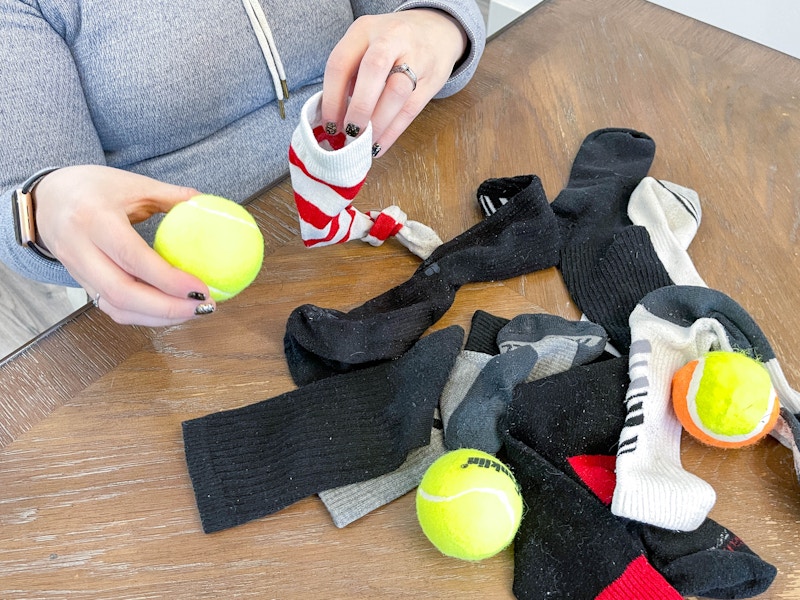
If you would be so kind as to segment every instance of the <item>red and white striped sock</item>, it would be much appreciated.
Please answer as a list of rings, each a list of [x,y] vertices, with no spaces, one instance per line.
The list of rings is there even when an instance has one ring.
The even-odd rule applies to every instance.
[[[326,132],[321,119],[321,91],[310,98],[302,109],[300,122],[294,131],[289,152],[289,168],[300,224],[301,236],[306,247],[324,246],[359,239],[376,246],[393,236],[415,254],[425,258],[442,243],[433,230],[420,223],[408,220],[406,214],[396,206],[365,214],[351,205],[364,182],[372,161],[372,128],[370,122],[358,137],[352,138],[341,133],[331,135]]]

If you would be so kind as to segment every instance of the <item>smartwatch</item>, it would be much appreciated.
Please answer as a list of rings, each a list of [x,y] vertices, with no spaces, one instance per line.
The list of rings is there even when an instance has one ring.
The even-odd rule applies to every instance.
[[[41,257],[49,261],[58,262],[58,259],[45,248],[37,243],[37,233],[35,221],[35,209],[33,192],[37,184],[48,174],[58,169],[60,167],[49,167],[35,173],[25,181],[12,194],[12,211],[14,219],[14,225],[16,240],[22,246],[26,246]]]

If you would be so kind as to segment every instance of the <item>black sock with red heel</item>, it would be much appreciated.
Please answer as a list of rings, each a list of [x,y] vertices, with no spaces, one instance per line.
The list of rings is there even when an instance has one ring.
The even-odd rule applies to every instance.
[[[574,367],[568,371],[518,386],[508,412],[508,425],[511,435],[530,445],[560,472],[592,491],[608,513],[615,483],[615,451],[626,416],[624,401],[628,383],[628,358],[623,356]],[[644,550],[651,565],[683,595],[725,599],[747,598],[762,593],[770,586],[776,575],[775,567],[763,560],[731,531],[708,517],[697,530],[686,532],[671,531],[643,523],[615,517]]]

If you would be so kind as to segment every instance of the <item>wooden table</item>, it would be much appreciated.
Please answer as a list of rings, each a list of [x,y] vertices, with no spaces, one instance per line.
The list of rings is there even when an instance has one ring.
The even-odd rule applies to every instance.
[[[281,345],[287,315],[302,302],[346,310],[407,279],[419,261],[395,242],[376,249],[360,243],[308,251],[299,240],[290,184],[285,181],[263,193],[250,207],[268,238],[265,267],[254,285],[210,317],[169,329],[122,328],[89,307],[2,366],[0,373],[0,597],[5,599],[62,598],[510,598],[513,569],[511,550],[476,565],[441,557],[418,530],[411,493],[343,529],[337,529],[317,497],[305,499],[271,516],[212,535],[202,533],[182,450],[181,421],[223,409],[254,403],[292,389]],[[696,189],[703,204],[703,222],[689,252],[707,284],[732,296],[752,314],[770,340],[793,387],[800,387],[800,254],[800,62],[640,0],[550,0],[491,41],[476,77],[462,93],[431,105],[387,155],[376,162],[356,203],[364,209],[396,203],[449,240],[481,219],[474,197],[478,183],[489,177],[537,173],[551,200],[561,190],[581,140],[594,129],[616,125],[648,132],[658,143],[651,175]],[[765,598],[800,598],[800,492],[789,451],[770,438],[750,450],[726,451],[702,447],[685,437],[682,446],[684,466],[713,484],[719,497],[711,514],[780,570]],[[456,323],[468,328],[472,312],[480,308],[500,316],[543,311],[574,319],[579,315],[554,268],[508,281],[465,286],[436,328]]]

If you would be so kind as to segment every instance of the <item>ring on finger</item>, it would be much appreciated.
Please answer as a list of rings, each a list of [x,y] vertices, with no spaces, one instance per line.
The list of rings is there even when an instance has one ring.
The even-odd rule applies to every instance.
[[[100,292],[97,292],[94,297],[93,301],[92,302],[95,308],[99,308],[99,304],[101,297],[101,296]]]
[[[412,83],[412,91],[416,90],[417,82],[417,76],[407,63],[403,63],[398,65],[393,66],[388,75],[387,78],[394,74],[402,73],[408,77]]]

